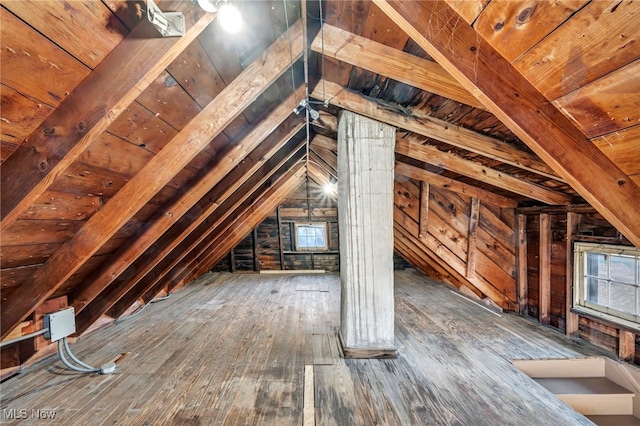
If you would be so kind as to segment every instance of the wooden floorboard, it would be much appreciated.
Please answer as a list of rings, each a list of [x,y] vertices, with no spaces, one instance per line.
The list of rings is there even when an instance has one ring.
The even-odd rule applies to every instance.
[[[207,274],[166,300],[151,304],[135,317],[83,337],[72,346],[75,356],[95,367],[126,352],[114,375],[80,375],[64,369],[56,356],[43,360],[1,385],[2,424],[42,424],[37,419],[13,420],[6,418],[10,410],[54,410],[57,416],[46,424],[83,425],[192,425],[235,424],[300,425],[303,420],[305,364],[314,369],[315,425],[569,425],[592,424],[511,365],[511,359],[568,358],[603,355],[601,351],[585,342],[569,340],[564,335],[524,318],[508,314],[499,316],[452,293],[450,288],[409,269],[395,274],[397,359],[341,359],[338,340],[340,282],[337,274],[313,275]]]

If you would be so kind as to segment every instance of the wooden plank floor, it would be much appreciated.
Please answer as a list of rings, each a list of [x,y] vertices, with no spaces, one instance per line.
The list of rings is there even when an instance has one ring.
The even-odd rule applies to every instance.
[[[339,275],[256,275],[208,274],[165,301],[152,304],[136,317],[98,331],[80,339],[71,347],[79,359],[96,366],[126,352],[114,375],[80,375],[64,369],[57,357],[48,358],[2,384],[2,422],[10,424],[42,424],[46,421],[30,418],[31,410],[55,410],[55,418],[45,424],[84,425],[232,424],[302,425],[305,365],[313,365],[316,425],[564,425],[592,424],[513,367],[508,359],[559,358],[601,355],[595,347],[570,341],[561,334],[511,314],[500,317],[453,294],[449,288],[412,271],[396,272],[396,336],[399,358],[395,360],[347,360],[340,358],[336,335],[339,321]],[[27,410],[29,419],[12,421],[6,418],[7,410]]]

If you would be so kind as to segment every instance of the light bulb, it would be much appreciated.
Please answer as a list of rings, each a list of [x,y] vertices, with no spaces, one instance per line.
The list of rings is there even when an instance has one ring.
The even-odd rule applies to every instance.
[[[216,12],[217,10],[216,4],[215,0],[195,0],[194,2],[204,10],[207,12]]]
[[[243,22],[242,17],[239,10],[233,5],[229,3],[224,3],[219,9],[217,18],[222,28],[227,32],[233,34],[237,33],[242,27]]]

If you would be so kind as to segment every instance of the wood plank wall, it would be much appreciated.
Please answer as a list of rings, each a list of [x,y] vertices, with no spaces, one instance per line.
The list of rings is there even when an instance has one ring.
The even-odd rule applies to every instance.
[[[212,271],[229,271],[294,270],[314,270],[339,271],[339,242],[337,208],[337,200],[324,195],[321,187],[312,180],[308,180],[252,231],[225,257],[213,267]],[[326,223],[329,236],[329,246],[327,251],[296,251],[294,233],[295,223],[322,222]],[[396,253],[394,257],[394,269],[400,270],[412,266],[402,257]]]
[[[458,287],[463,292],[482,298],[487,297],[505,309],[514,310],[516,298],[515,283],[515,242],[513,209],[502,209],[444,189],[398,176],[395,185],[395,246],[400,254],[427,274]]]
[[[574,215],[576,232],[571,241],[596,242],[620,245],[631,245],[603,217],[594,211],[580,212],[527,213],[525,229],[527,257],[526,262],[528,299],[527,300],[528,315],[540,319],[541,306],[547,304],[549,325],[566,333],[583,339],[606,349],[624,359],[640,365],[640,337],[629,331],[610,322],[581,315],[577,316],[578,331],[567,330],[567,306],[571,306],[571,301],[567,299],[567,288],[571,289],[571,283],[567,284],[567,271],[573,264],[572,259],[568,257],[568,248],[573,244],[567,244],[568,215]],[[549,217],[551,232],[549,255],[550,273],[548,282],[541,281],[540,266],[541,262],[540,239],[540,218],[545,215]],[[541,301],[540,294],[546,292],[550,297]],[[629,341],[633,342],[630,349],[628,345]],[[568,277],[572,276],[571,270]]]

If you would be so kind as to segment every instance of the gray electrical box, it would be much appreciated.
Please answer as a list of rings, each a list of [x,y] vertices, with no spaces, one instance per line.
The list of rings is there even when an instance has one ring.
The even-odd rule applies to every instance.
[[[53,342],[57,341],[76,332],[75,321],[75,315],[73,307],[62,310],[47,314],[43,316],[44,325],[49,331],[43,336]]]

